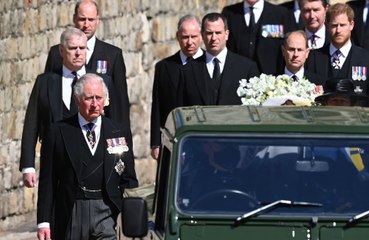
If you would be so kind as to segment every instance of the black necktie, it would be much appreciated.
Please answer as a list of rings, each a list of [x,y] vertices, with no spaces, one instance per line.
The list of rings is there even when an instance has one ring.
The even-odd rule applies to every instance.
[[[192,60],[193,62],[193,57],[187,57],[186,60],[186,64],[191,62]]]
[[[72,73],[74,76],[73,81],[71,85],[71,94],[70,107],[70,111],[72,114],[77,113],[78,109],[76,104],[73,98],[73,91],[75,90],[73,90],[76,83],[78,79],[77,74],[74,70]]]
[[[292,75],[291,77],[293,80],[294,81],[298,81],[298,77],[296,75]]]
[[[89,143],[91,147],[91,148],[95,148],[94,147],[96,143],[96,138],[94,128],[94,123],[91,122],[85,125],[87,129],[86,136]]]
[[[250,13],[250,17],[249,26],[250,28],[254,28],[255,24],[255,18],[253,10],[255,8],[252,6],[249,7]]]
[[[317,48],[317,44],[316,39],[317,41],[317,35],[313,34],[310,38],[311,43],[311,47],[312,49],[316,49]]]
[[[214,58],[213,61],[214,67],[213,74],[213,78],[211,79],[216,80],[218,79],[220,75],[220,71],[219,60],[216,58]]]

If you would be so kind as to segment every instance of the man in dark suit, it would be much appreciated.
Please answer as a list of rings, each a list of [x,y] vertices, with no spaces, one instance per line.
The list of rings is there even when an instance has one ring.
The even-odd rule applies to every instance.
[[[369,11],[369,5],[367,0],[353,0],[355,1],[350,1],[346,3],[353,9],[355,17],[354,18],[355,25],[352,34],[352,39],[355,44],[359,46],[369,50],[369,21],[368,17]]]
[[[264,0],[244,0],[243,2],[225,7],[222,12],[227,19],[229,28],[229,38],[227,42],[227,46],[230,51],[248,57],[256,62],[261,73],[272,74],[276,74],[283,64],[280,48],[284,37],[284,34],[295,29],[294,19],[284,7],[272,4]]]
[[[158,62],[155,67],[155,72],[152,96],[151,123],[151,154],[154,159],[158,159],[159,155],[159,148],[161,144],[161,137],[160,128],[164,126],[167,117],[170,111],[177,107],[182,105],[180,97],[179,81],[180,79],[180,70],[189,60],[196,59],[204,54],[204,51],[199,47],[202,41],[201,34],[201,24],[198,18],[193,15],[186,15],[179,20],[177,29],[176,38],[181,49],[173,55],[166,58]]]
[[[95,34],[99,23],[99,9],[97,3],[91,0],[81,0],[76,3],[73,19],[75,27],[81,30],[86,34],[87,38],[86,69],[101,74],[110,76],[117,91],[117,96],[122,104],[119,113],[124,122],[130,124],[130,105],[127,91],[126,70],[124,61],[121,49],[98,39]],[[54,45],[50,49],[45,68],[45,72],[54,72],[60,74],[62,70],[62,59],[59,50],[59,45]]]
[[[201,105],[240,105],[241,101],[237,94],[240,79],[247,79],[259,75],[259,71],[255,62],[247,58],[234,53],[227,49],[226,44],[229,34],[226,18],[222,14],[216,13],[209,13],[203,17],[201,30],[203,39],[206,49],[206,54],[202,57],[184,66],[182,70],[184,87],[183,102],[184,106]]]
[[[305,78],[311,82],[317,85],[324,85],[325,81],[325,78],[314,73],[309,71],[305,70],[304,65],[309,54],[310,50],[307,43],[307,37],[304,31],[298,30],[286,34],[286,36],[283,45],[281,47],[285,62],[285,66],[284,70],[279,74],[285,74],[297,81],[300,79]]]
[[[279,4],[284,7],[292,14],[294,19],[295,19],[296,27],[298,29],[303,29],[304,27],[301,16],[301,12],[299,4],[299,0],[294,0],[290,1],[287,1],[283,3]]]
[[[353,44],[350,39],[354,24],[354,13],[351,7],[346,4],[338,3],[329,7],[326,19],[326,25],[330,35],[330,45],[315,51],[309,57],[306,63],[306,68],[320,75],[324,76],[328,79],[334,78],[339,79],[347,78],[354,80],[355,92],[359,93],[368,94],[368,83],[369,53],[368,51]]]
[[[58,74],[52,72],[40,74],[37,78],[31,94],[27,108],[22,135],[20,164],[19,168],[23,175],[23,180],[26,187],[33,187],[36,185],[35,162],[35,149],[38,138],[42,142],[44,135],[52,123],[68,117],[76,113],[77,109],[71,96],[73,83],[81,76],[86,74],[85,63],[87,40],[86,36],[81,30],[74,28],[68,28],[62,33],[61,38],[60,51],[63,58],[63,63],[62,72]],[[108,75],[102,75],[109,89],[109,96],[104,111],[106,116],[113,119],[122,124],[122,128],[129,129],[129,123],[125,123],[119,112],[121,104],[120,100],[116,96],[115,89]]]
[[[326,12],[328,8],[328,4],[326,0],[301,0],[299,1],[301,12],[301,16],[303,23],[305,27],[304,29],[306,34],[308,38],[308,42],[309,48],[314,49],[319,49],[324,46],[329,44],[329,34],[325,26],[325,22]]]
[[[84,240],[95,239],[116,239],[115,228],[118,214],[121,210],[122,201],[124,189],[138,186],[135,170],[130,132],[120,128],[121,125],[103,116],[104,106],[108,96],[108,91],[103,79],[95,74],[86,74],[78,80],[74,88],[74,97],[79,109],[78,113],[71,117],[55,123],[50,129],[44,139],[41,150],[41,160],[40,181],[38,193],[37,213],[38,235],[39,240],[53,239],[57,240],[76,239]],[[50,224],[54,227],[51,233]]]

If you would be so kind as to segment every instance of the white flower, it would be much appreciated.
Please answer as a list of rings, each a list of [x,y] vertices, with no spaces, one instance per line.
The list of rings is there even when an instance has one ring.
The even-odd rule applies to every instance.
[[[258,77],[251,78],[247,81],[246,79],[241,79],[239,82],[240,84],[237,90],[238,95],[241,99],[243,105],[262,105],[266,100],[270,100],[272,98],[279,98],[283,96],[294,96],[299,99],[306,99],[304,106],[314,104],[315,97],[322,94],[322,86],[317,86],[304,78],[294,81],[287,75],[280,75],[276,76],[264,74],[262,74]],[[298,102],[301,104],[301,101]]]

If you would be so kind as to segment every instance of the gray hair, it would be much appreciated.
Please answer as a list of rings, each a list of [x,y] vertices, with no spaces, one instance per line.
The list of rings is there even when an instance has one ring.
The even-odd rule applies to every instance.
[[[87,38],[84,32],[79,29],[72,27],[68,27],[61,35],[60,40],[60,44],[65,47],[67,47],[67,41],[71,39],[73,37],[81,37],[85,39],[87,45]]]
[[[102,77],[93,73],[87,73],[79,78],[74,87],[73,92],[74,96],[78,99],[80,99],[84,93],[84,84],[87,83],[94,81],[97,81],[103,85],[104,98],[105,100],[108,96],[108,89]]]
[[[196,21],[198,24],[200,30],[201,28],[201,24],[200,19],[196,16],[192,14],[188,14],[184,16],[179,19],[177,27],[177,34],[180,30],[181,31],[182,26],[184,22],[188,20],[192,20],[192,19]]]

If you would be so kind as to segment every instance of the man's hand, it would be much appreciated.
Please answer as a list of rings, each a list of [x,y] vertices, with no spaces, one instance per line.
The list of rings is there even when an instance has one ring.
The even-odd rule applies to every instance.
[[[37,186],[36,173],[24,173],[23,176],[23,181],[25,186],[29,188],[32,188]]]
[[[50,228],[39,228],[37,232],[37,234],[38,240],[51,240],[50,236],[51,236],[50,232],[51,234]]]
[[[158,160],[160,151],[160,147],[152,147],[151,152],[152,159],[153,158],[156,160]]]

